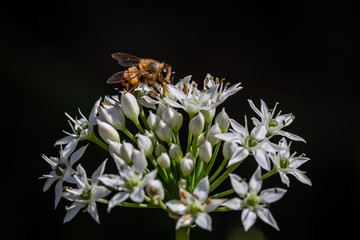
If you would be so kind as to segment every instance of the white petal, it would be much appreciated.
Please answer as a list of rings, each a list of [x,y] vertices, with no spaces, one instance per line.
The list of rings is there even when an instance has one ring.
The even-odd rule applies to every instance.
[[[67,136],[65,137],[64,137],[60,139],[55,142],[54,146],[67,144],[73,140],[74,140],[74,136]]]
[[[69,142],[61,152],[61,156],[62,155],[64,159],[68,159],[71,154],[74,150],[75,149],[78,142],[78,139],[73,139],[73,140]]]
[[[110,210],[118,204],[124,201],[129,197],[129,193],[125,192],[120,192],[116,194],[115,194],[109,202],[108,207],[108,212],[110,212]]]
[[[176,226],[176,229],[180,229],[178,228],[183,227],[191,225],[191,223],[192,223],[194,219],[190,215],[186,214],[187,215],[184,215],[178,219]]]
[[[249,192],[255,191],[257,193],[259,192],[262,186],[262,180],[261,169],[259,166],[252,176],[249,182]]]
[[[198,226],[206,230],[211,231],[212,229],[212,220],[209,214],[205,213],[201,213],[196,217],[195,222]]]
[[[269,171],[271,166],[270,163],[270,161],[265,150],[263,149],[259,148],[257,149],[252,151],[253,154],[255,159],[260,166],[266,170],[268,170]]]
[[[290,182],[289,178],[284,172],[280,171],[279,172],[279,176],[280,174],[281,181],[289,187]]]
[[[171,200],[167,202],[166,201],[166,206],[173,212],[177,214],[181,215],[185,214],[185,212],[187,208],[183,203],[178,200]]]
[[[226,199],[209,199],[209,202],[207,202],[205,211],[208,212],[210,212],[216,209],[226,201]]]
[[[67,208],[67,212],[64,219],[64,223],[69,222],[72,218],[76,216],[76,215],[83,206],[84,208],[84,204],[79,202],[76,202],[71,205],[71,206]]]
[[[130,199],[135,202],[139,203],[143,202],[144,198],[144,196],[145,192],[143,188],[137,187],[135,187],[133,192],[130,195]]]
[[[63,190],[63,180],[59,180],[55,186],[55,208],[56,208],[61,198]]]
[[[244,228],[245,231],[249,231],[248,230],[255,222],[257,218],[257,216],[255,212],[251,211],[247,208],[242,210],[241,218]]]
[[[156,178],[157,173],[157,169],[156,169],[154,170],[153,170],[144,176],[143,180],[142,182],[143,186],[147,185],[148,183]]]
[[[255,127],[251,132],[252,135],[259,141],[264,139],[267,133],[267,127],[263,124],[260,125]]]
[[[97,199],[103,198],[110,194],[111,192],[110,190],[103,186],[99,186],[95,185],[94,187],[93,185],[92,195],[92,199],[98,200]]]
[[[243,137],[248,135],[249,134],[245,127],[244,127],[234,120],[235,119],[230,119],[230,123],[233,129],[234,130],[238,133],[242,135]]]
[[[271,213],[267,208],[263,208],[259,210],[257,210],[257,214],[259,217],[261,219],[266,223],[270,225],[279,231],[279,229],[276,222]]]
[[[195,188],[193,192],[194,195],[198,195],[197,196],[202,203],[205,202],[208,197],[209,187],[209,181],[207,176],[200,180],[200,181]]]
[[[294,176],[301,182],[310,186],[312,186],[312,182],[311,181],[305,174],[298,170],[299,171],[292,171],[288,173]]]
[[[249,155],[249,151],[247,149],[240,147],[238,147],[233,154],[231,159],[228,162],[227,167],[231,167],[230,166],[243,160]]]
[[[88,145],[87,143],[87,145],[82,147],[73,153],[70,158],[70,164],[71,166],[77,161],[81,158],[85,151]]]
[[[245,196],[248,192],[248,184],[244,181],[242,181],[241,177],[235,174],[229,174],[230,178],[231,184],[236,193],[242,198],[246,197]]]
[[[99,177],[103,174],[107,160],[106,158],[104,161],[97,169],[92,175],[91,180],[93,185],[96,184],[97,184],[98,180]]]
[[[125,183],[123,179],[120,176],[111,174],[105,174],[98,178],[98,180],[99,180],[105,185],[110,187],[118,189],[124,185]]]
[[[237,133],[229,132],[225,133],[216,134],[215,137],[221,140],[226,141],[232,141],[242,139],[241,135]]]
[[[273,133],[279,135],[286,137],[294,141],[301,141],[306,143],[306,141],[302,138],[299,136],[292,133],[281,130],[274,130]]]
[[[236,197],[231,199],[230,199],[222,203],[221,205],[225,207],[229,208],[233,210],[240,210],[242,208],[241,203],[241,199],[240,199]]]
[[[268,189],[261,191],[260,196],[262,198],[262,202],[268,203],[272,203],[281,199],[286,192],[287,190],[280,188],[270,188],[272,189]]]
[[[49,175],[49,176],[46,181],[43,187],[43,190],[44,192],[48,190],[53,183],[57,180],[59,179],[54,177],[55,176]]]
[[[262,118],[263,116],[259,109],[257,109],[257,108],[253,102],[251,101],[253,100],[248,99],[249,104],[250,106],[257,115]]]
[[[99,216],[97,210],[96,204],[97,203],[93,202],[92,203],[88,205],[87,210],[88,212],[97,223],[100,223]]]
[[[131,159],[132,161],[134,170],[139,174],[142,174],[147,164],[146,158],[144,152],[144,151],[135,150],[134,148]]]

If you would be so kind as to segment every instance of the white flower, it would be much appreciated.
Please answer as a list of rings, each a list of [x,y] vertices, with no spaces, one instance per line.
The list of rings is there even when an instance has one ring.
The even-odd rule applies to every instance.
[[[207,163],[209,162],[212,156],[212,146],[210,142],[209,141],[205,141],[204,143],[200,145],[199,150],[199,159]]]
[[[251,107],[255,112],[261,119],[261,123],[257,118],[252,118],[254,125],[258,126],[259,125],[265,125],[267,129],[267,135],[269,136],[276,135],[280,135],[288,138],[295,141],[300,141],[307,142],[302,138],[292,133],[287,132],[281,129],[291,124],[293,121],[295,117],[291,113],[289,114],[284,114],[280,115],[281,111],[274,117],[277,104],[279,104],[277,102],[273,109],[268,109],[268,108],[264,101],[261,100],[261,110],[258,109],[251,100],[248,100],[249,103]]]
[[[231,132],[219,134],[216,135],[216,137],[222,140],[227,141],[232,141],[240,144],[233,154],[231,158],[228,163],[228,167],[233,164],[237,163],[243,160],[248,156],[250,152],[253,154],[255,159],[260,166],[266,170],[270,170],[270,161],[266,151],[272,151],[274,147],[268,140],[267,142],[265,138],[267,131],[266,127],[263,123],[253,128],[251,132],[249,133],[247,125],[247,121],[245,116],[245,127],[241,126],[239,123],[232,119],[230,119],[230,123],[232,127]]]
[[[308,185],[312,186],[311,180],[303,173],[306,173],[296,168],[311,159],[303,156],[295,157],[294,156],[296,153],[290,155],[290,149],[289,149],[291,144],[288,145],[286,139],[282,138],[279,142],[280,146],[286,150],[281,150],[276,153],[270,153],[269,157],[275,165],[276,169],[279,173],[281,179],[283,183],[289,186],[290,182],[289,178],[288,178],[287,174],[290,174],[294,176],[301,182]]]
[[[150,156],[152,153],[154,148],[153,145],[152,140],[147,136],[140,134],[138,134],[136,135],[137,139],[137,144],[140,150],[143,150],[146,156]]]
[[[143,202],[145,192],[144,188],[150,181],[155,179],[157,173],[156,169],[152,171],[144,176],[143,175],[144,170],[147,164],[146,159],[144,153],[134,149],[132,156],[132,166],[130,166],[123,161],[120,157],[115,156],[114,160],[118,167],[119,175],[109,174],[105,174],[98,179],[105,185],[111,187],[115,189],[119,192],[114,195],[109,202],[108,207],[108,211],[109,211],[118,204],[126,200],[130,197],[132,201],[139,203]]]
[[[204,129],[205,121],[203,114],[200,111],[195,117],[190,120],[189,125],[189,130],[194,136],[198,136],[202,133]]]
[[[47,156],[43,155],[43,159],[51,165],[52,171],[48,175],[44,175],[39,178],[47,178],[47,179],[43,188],[43,191],[47,191],[52,184],[56,181],[58,181],[55,187],[55,208],[56,208],[60,200],[63,189],[63,182],[65,181],[71,183],[75,183],[75,179],[71,175],[74,171],[72,167],[82,156],[86,149],[87,145],[82,147],[73,153],[76,147],[78,141],[75,139],[68,143],[65,148],[60,150],[60,158],[52,157],[48,158]]]
[[[194,222],[200,227],[207,230],[212,231],[212,219],[208,213],[214,210],[220,206],[225,200],[223,199],[212,199],[208,197],[209,189],[209,183],[207,175],[198,183],[194,190],[192,194],[188,192],[180,186],[180,200],[171,200],[166,202],[166,206],[173,212],[177,214],[182,216],[177,220],[176,229],[178,229],[181,227],[190,226]]]
[[[181,170],[184,176],[189,176],[192,171],[194,170],[195,166],[194,158],[192,154],[191,153],[187,153],[180,161],[180,164]]]
[[[150,181],[149,182],[146,186],[145,191],[146,189],[146,192],[149,196],[156,204],[164,199],[164,195],[165,196],[163,187],[161,181],[157,179],[154,179]]]
[[[279,230],[276,222],[268,208],[268,205],[280,199],[285,194],[286,190],[279,188],[273,188],[260,191],[262,186],[261,169],[259,166],[250,179],[249,184],[245,182],[246,181],[235,174],[230,174],[230,178],[232,186],[235,191],[240,198],[233,198],[222,204],[224,206],[234,210],[238,210],[242,209],[241,219],[245,230],[246,231],[256,222],[257,216],[261,219],[266,223]]]
[[[138,118],[140,111],[140,109],[136,99],[134,95],[130,93],[121,93],[121,103],[123,112],[125,116],[131,120],[136,123],[138,122]]]
[[[76,189],[67,188],[63,195],[67,199],[74,202],[70,207],[67,207],[67,213],[64,219],[64,223],[69,221],[78,213],[80,209],[86,207],[86,211],[92,216],[95,221],[99,223],[99,216],[97,210],[96,204],[96,200],[106,197],[111,191],[103,186],[98,186],[98,179],[103,173],[105,166],[107,160],[105,160],[91,176],[91,184],[89,184],[86,173],[82,166],[79,164],[77,168],[76,174],[74,176],[78,188]]]
[[[240,82],[228,88],[226,83],[224,88],[224,83],[218,80],[214,81],[212,76],[209,73],[204,80],[204,85],[203,90],[199,90],[196,83],[194,81],[190,82],[191,76],[188,76],[181,80],[175,85],[168,85],[167,87],[169,92],[171,93],[172,97],[168,96],[163,99],[166,103],[176,108],[182,108],[191,115],[194,115],[200,111],[204,110],[207,111],[211,110],[215,108],[223,102],[230,96],[234,94],[241,89]]]
[[[121,105],[117,102],[107,97],[105,97],[105,101],[112,103],[114,105],[111,105],[107,103],[103,103],[98,109],[100,117],[105,121],[110,124],[114,127],[119,130],[124,130],[126,127],[125,117],[122,111]],[[108,100],[110,99],[111,101]]]
[[[165,152],[163,152],[157,159],[157,163],[162,167],[165,169],[169,169],[171,164],[171,161],[169,155]]]
[[[65,131],[64,132],[69,135],[56,141],[55,146],[58,145],[66,144],[70,142],[74,139],[77,139],[82,140],[91,138],[95,135],[94,134],[93,126],[97,124],[97,121],[99,117],[97,116],[98,110],[100,104],[101,98],[94,104],[94,105],[88,119],[84,116],[80,110],[81,109],[78,110],[81,116],[80,120],[76,118],[74,119],[69,115],[66,112],[65,115],[71,120],[69,121],[68,121],[72,129],[73,133],[69,133]],[[73,123],[74,125],[71,124]]]
[[[99,121],[98,122],[98,130],[99,134],[104,141],[109,144],[109,141],[120,142],[120,138],[119,134],[115,128],[111,125],[105,122]]]

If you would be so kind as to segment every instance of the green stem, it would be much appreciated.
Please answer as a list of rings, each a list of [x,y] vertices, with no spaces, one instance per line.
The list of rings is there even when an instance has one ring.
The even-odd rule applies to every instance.
[[[219,140],[219,141],[216,145],[214,152],[207,168],[207,175],[209,174],[211,170],[216,158],[220,148],[221,144],[221,140]]]
[[[137,118],[135,122],[134,120],[134,123],[142,134],[145,132],[143,128],[139,122]]]
[[[209,193],[216,189],[228,176],[231,173],[243,162],[243,160],[230,166],[216,181],[210,185],[210,189]]]
[[[220,198],[226,196],[235,192],[234,189],[231,189],[217,194],[215,194],[209,197],[212,198]]]
[[[102,141],[94,135],[90,138],[88,139],[104,149],[105,150],[109,152],[109,146]]]
[[[176,240],[189,240],[190,238],[190,228],[188,227],[182,227],[176,230]]]
[[[210,177],[209,182],[211,183],[214,179],[215,181],[215,179],[220,173],[225,166],[228,160],[229,159],[225,159],[225,157],[222,162],[218,168],[217,169],[215,173]]]
[[[140,117],[146,129],[149,129],[147,122],[147,117],[146,119],[145,113],[143,109],[143,107],[141,107],[140,113]]]
[[[277,173],[278,172],[275,166],[274,165],[273,169],[262,176],[262,180],[264,180],[269,177]]]
[[[117,206],[127,207],[138,208],[160,208],[160,206],[151,204],[141,203],[137,203],[121,202],[123,203],[119,203]],[[109,200],[105,199],[97,199],[96,201],[100,203],[107,204],[109,203]]]
[[[122,130],[135,144],[137,144],[137,140],[136,139],[130,131],[126,128]]]

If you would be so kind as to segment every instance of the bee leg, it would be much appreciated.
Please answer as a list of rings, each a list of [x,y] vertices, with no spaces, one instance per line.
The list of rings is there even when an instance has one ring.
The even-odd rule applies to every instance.
[[[159,96],[161,93],[157,87],[153,82],[150,86]]]

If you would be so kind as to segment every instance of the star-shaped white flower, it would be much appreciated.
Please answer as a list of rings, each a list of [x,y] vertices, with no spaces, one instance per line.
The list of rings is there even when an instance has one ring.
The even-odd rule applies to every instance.
[[[259,125],[265,125],[267,129],[267,134],[270,138],[273,135],[280,135],[288,138],[295,141],[301,141],[306,142],[304,139],[299,136],[289,132],[283,130],[281,129],[291,124],[295,118],[293,114],[281,114],[280,116],[281,110],[275,117],[275,113],[276,107],[278,103],[277,102],[273,109],[269,109],[263,100],[261,100],[261,106],[260,111],[251,100],[248,100],[249,103],[251,107],[255,112],[261,119],[261,121],[255,118],[252,118],[254,125],[258,126]]]
[[[172,97],[166,96],[168,97],[163,98],[163,101],[175,108],[181,108],[190,114],[194,115],[202,110],[211,110],[215,108],[226,100],[230,96],[234,94],[242,88],[239,83],[236,84],[229,88],[222,82],[218,82],[214,81],[212,76],[208,74],[204,81],[204,86],[202,90],[198,90],[198,85],[194,81],[190,82],[191,78],[191,75],[186,77],[182,79],[175,85],[168,85],[167,88],[170,93],[171,93]]]
[[[312,186],[311,180],[303,173],[306,173],[296,168],[311,159],[303,156],[294,157],[295,153],[290,156],[290,148],[291,142],[288,146],[286,139],[282,138],[279,142],[279,146],[285,149],[281,150],[275,153],[275,152],[270,153],[269,157],[275,165],[276,169],[279,173],[281,179],[283,183],[289,186],[290,182],[289,178],[288,178],[287,174],[290,174],[294,176],[301,182],[308,185]]]
[[[280,199],[284,195],[286,191],[285,189],[277,188],[265,189],[260,192],[262,186],[261,169],[259,166],[247,184],[244,179],[235,174],[230,174],[230,178],[232,186],[235,191],[240,198],[235,197],[222,204],[224,206],[234,210],[242,210],[241,219],[246,232],[255,222],[258,217],[266,223],[279,230],[279,229],[275,220],[268,208],[269,204],[274,202]]]
[[[83,167],[79,164],[77,168],[76,174],[74,174],[74,178],[77,184],[78,189],[67,188],[63,195],[67,199],[73,202],[71,206],[66,208],[67,212],[64,219],[64,223],[70,221],[78,213],[81,208],[86,208],[86,210],[92,217],[96,222],[100,223],[99,216],[97,210],[96,204],[96,200],[106,197],[106,196],[112,192],[105,187],[98,185],[98,178],[103,174],[105,166],[107,160],[105,160],[91,176],[91,185],[88,181],[86,173]]]
[[[71,183],[76,183],[74,178],[70,175],[75,171],[71,168],[83,155],[88,145],[82,147],[74,152],[77,145],[77,140],[74,139],[66,145],[66,146],[63,150],[61,145],[60,154],[60,158],[56,157],[52,157],[48,158],[47,156],[43,155],[43,159],[51,165],[52,171],[48,174],[39,178],[45,178],[47,179],[43,188],[43,191],[47,191],[52,184],[56,181],[55,190],[55,208],[56,208],[60,200],[63,189],[63,182],[65,181]]]
[[[118,156],[117,155],[113,155],[115,161],[118,167],[119,175],[109,174],[105,174],[100,177],[100,181],[105,185],[120,191],[113,196],[108,205],[108,211],[109,211],[118,204],[126,200],[130,197],[132,201],[139,203],[143,202],[144,198],[145,191],[144,189],[149,182],[155,179],[157,173],[156,169],[143,176],[144,170],[147,164],[145,155],[143,151],[139,151],[135,149],[131,155],[131,159],[132,165],[128,165],[125,161]]]
[[[261,124],[253,128],[251,132],[249,133],[247,125],[247,121],[245,116],[245,128],[233,119],[230,119],[230,123],[232,128],[230,132],[214,135],[218,138],[225,141],[232,141],[239,144],[228,163],[228,167],[245,159],[249,155],[250,151],[259,165],[266,170],[270,170],[270,161],[266,151],[273,151],[278,148],[277,145],[270,143],[266,138],[267,129],[265,125]]]
[[[200,227],[207,230],[212,231],[212,219],[208,213],[214,210],[220,206],[226,199],[212,199],[208,197],[209,187],[209,182],[207,176],[201,180],[200,181],[195,188],[192,194],[188,192],[184,189],[180,187],[180,200],[171,200],[166,202],[166,206],[173,212],[182,216],[177,220],[176,229],[178,229],[181,227],[190,226],[194,222]]]
[[[70,116],[69,114],[65,113],[65,114],[69,119],[69,123],[73,133],[69,133],[65,131],[64,132],[69,136],[67,136],[56,141],[55,146],[58,145],[66,144],[70,142],[75,139],[80,140],[88,139],[94,136],[93,127],[93,126],[98,124],[97,123],[99,118],[97,115],[98,115],[98,109],[100,105],[101,97],[94,105],[88,119],[85,117],[80,110],[81,109],[78,110],[81,116],[80,120],[76,118],[75,119]]]

